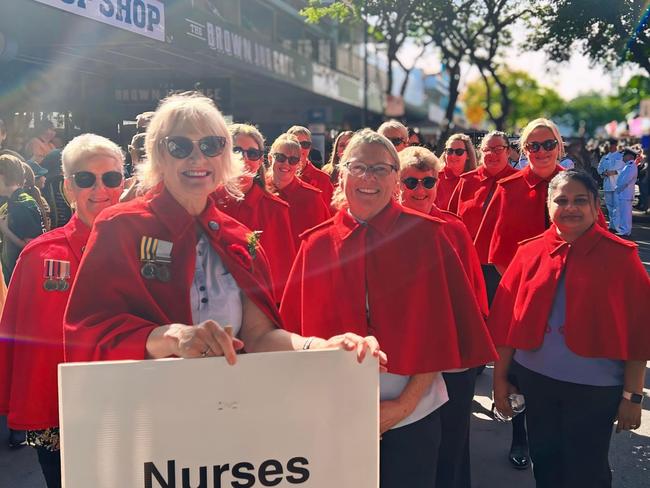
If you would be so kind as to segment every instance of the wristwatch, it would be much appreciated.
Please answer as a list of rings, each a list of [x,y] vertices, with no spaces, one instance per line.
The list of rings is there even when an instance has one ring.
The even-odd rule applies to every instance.
[[[622,397],[628,400],[633,403],[637,404],[641,404],[643,400],[643,394],[634,393],[626,391],[623,391]]]

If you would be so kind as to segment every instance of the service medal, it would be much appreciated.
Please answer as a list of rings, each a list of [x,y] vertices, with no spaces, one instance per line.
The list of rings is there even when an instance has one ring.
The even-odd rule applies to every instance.
[[[69,288],[69,284],[66,280],[62,279],[57,281],[57,290],[63,292],[68,290]]]
[[[150,280],[155,278],[156,276],[156,266],[152,263],[154,262],[146,262],[141,268],[141,275],[146,279]]]
[[[167,265],[163,264],[161,264],[156,267],[156,277],[159,281],[164,282],[169,282],[171,277],[171,274],[169,269]]]
[[[49,278],[44,281],[43,286],[44,290],[47,291],[53,291],[57,290],[57,284],[55,280]]]

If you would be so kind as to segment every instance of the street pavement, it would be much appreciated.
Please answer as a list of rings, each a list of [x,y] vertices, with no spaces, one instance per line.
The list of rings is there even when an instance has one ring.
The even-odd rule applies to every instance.
[[[494,421],[490,416],[491,400],[491,382],[492,370],[489,365],[477,381],[471,428],[472,488],[535,488],[532,470],[518,471],[511,467],[507,458],[511,437],[511,425]],[[610,460],[613,471],[613,488],[650,488],[650,400],[646,400],[643,411],[642,425],[637,431],[613,434],[610,452]],[[0,416],[0,488],[45,488],[35,453],[31,448],[9,450],[6,443],[7,433],[5,418]],[[650,274],[650,217],[636,213],[632,239],[638,243],[641,258]],[[650,394],[650,371],[647,371],[645,389],[646,395]]]

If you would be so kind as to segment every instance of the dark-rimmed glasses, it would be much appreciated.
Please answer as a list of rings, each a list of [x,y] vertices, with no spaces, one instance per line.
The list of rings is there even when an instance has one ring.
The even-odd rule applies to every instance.
[[[462,156],[466,151],[466,149],[462,148],[446,148],[445,151],[446,154],[449,155],[455,154],[457,156]]]
[[[296,165],[300,162],[301,158],[300,157],[292,156],[288,156],[282,153],[272,153],[275,162],[282,163],[287,163],[291,165]]]
[[[408,177],[402,180],[403,185],[410,190],[415,190],[420,182],[425,189],[432,189],[436,183],[437,179],[431,176],[428,176],[420,179],[413,177]]]
[[[97,177],[94,173],[87,171],[79,171],[72,175],[73,180],[78,187],[85,189],[93,187],[96,183]],[[102,174],[100,177],[104,186],[108,188],[116,188],[121,185],[123,178],[122,173],[117,171],[110,171]]]
[[[184,136],[169,136],[164,138],[162,142],[164,143],[170,155],[177,159],[184,159],[188,157],[192,154],[194,147],[194,143],[198,144],[198,148],[203,155],[207,157],[213,157],[221,155],[226,145],[226,138],[221,136],[206,136],[196,141]]]
[[[538,152],[542,148],[548,152],[554,150],[557,146],[559,142],[555,139],[548,139],[541,142],[532,142],[526,143],[526,147],[530,152],[534,153]]]
[[[252,161],[256,161],[260,159],[263,155],[263,151],[254,148],[244,149],[238,146],[233,147],[233,152],[241,154],[247,159]]]

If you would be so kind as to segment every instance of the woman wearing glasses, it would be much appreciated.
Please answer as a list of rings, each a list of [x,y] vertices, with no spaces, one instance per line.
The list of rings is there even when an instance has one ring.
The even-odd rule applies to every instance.
[[[107,210],[95,222],[65,315],[65,352],[67,361],[111,360],[173,357],[196,358],[224,355],[229,364],[236,363],[236,351],[244,349],[249,352],[330,347],[354,349],[361,358],[369,351],[385,360],[374,339],[347,334],[329,340],[304,338],[281,329],[281,321],[272,294],[270,273],[265,253],[250,230],[217,209],[211,195],[221,184],[235,196],[241,196],[237,187],[243,168],[242,160],[232,157],[232,142],[223,117],[210,99],[198,94],[172,95],[163,101],[154,115],[147,130],[146,144],[148,159],[141,167],[140,180],[143,186],[151,189],[145,196]],[[111,286],[97,293],[96,282],[104,277],[110,278]]]
[[[422,147],[409,147],[400,153],[400,198],[402,205],[446,222],[443,229],[451,244],[456,251],[474,289],[477,300],[485,317],[488,311],[485,286],[478,257],[468,232],[460,218],[450,212],[441,210],[435,206],[436,180],[442,164],[432,152]],[[441,424],[441,443],[438,457],[437,486],[441,487],[464,488],[471,488],[469,438],[470,416],[476,376],[475,369],[462,368],[442,373],[450,400],[440,408]]]
[[[300,246],[300,236],[304,231],[313,227],[330,218],[330,211],[322,199],[320,190],[304,182],[296,176],[300,161],[300,146],[296,137],[288,134],[283,134],[275,140],[271,147],[268,158],[271,166],[267,178],[267,184],[270,191],[289,204],[289,211],[292,230],[292,236],[297,250]]]
[[[293,239],[288,204],[265,189],[265,169],[263,163],[264,140],[262,135],[254,126],[245,124],[231,124],[228,128],[233,141],[233,154],[242,156],[247,174],[241,177],[239,187],[243,194],[243,198],[236,198],[229,194],[225,187],[220,186],[215,193],[215,200],[219,209],[240,222],[253,231],[260,232],[259,241],[268,258],[273,282],[273,290],[276,303],[279,303],[286,280],[296,252]]]
[[[0,325],[0,357],[0,414],[7,415],[9,427],[27,431],[27,444],[36,448],[43,473],[49,488],[61,486],[59,447],[57,384],[57,366],[64,358],[63,335],[63,315],[84,248],[87,242],[93,222],[101,211],[117,203],[123,186],[123,155],[118,146],[105,138],[92,134],[84,134],[71,140],[62,152],[62,162],[66,192],[76,210],[68,223],[31,241],[23,250],[15,268]],[[97,294],[96,285],[93,294]]]
[[[437,452],[441,437],[439,407],[447,401],[446,389],[440,372],[452,368],[469,367],[491,361],[494,351],[471,286],[459,258],[443,231],[445,223],[399,205],[393,198],[397,184],[400,160],[393,144],[386,138],[366,128],[353,136],[342,158],[340,187],[336,191],[334,201],[340,210],[333,218],[306,233],[288,281],[281,307],[287,329],[309,335],[335,334],[347,327],[353,327],[357,334],[376,334],[391,357],[389,372],[380,377],[381,487],[386,488],[412,486],[435,486]]]
[[[321,191],[321,197],[328,208],[329,208],[334,190],[328,174],[314,166],[309,157],[310,151],[312,147],[312,140],[311,131],[303,126],[294,125],[286,133],[293,136],[298,140],[300,147],[300,157],[301,159],[298,174],[301,180]]]
[[[476,168],[476,153],[470,137],[464,134],[454,134],[446,141],[444,150],[442,156],[442,160],[444,164],[444,169],[440,174],[435,204],[441,209],[448,210],[450,199],[460,179],[460,175]]]
[[[494,265],[501,276],[514,256],[518,243],[541,233],[551,225],[546,206],[548,183],[562,168],[557,164],[564,153],[564,146],[557,126],[551,120],[540,118],[532,121],[526,126],[521,135],[520,146],[530,164],[525,168],[498,182],[475,237],[475,244],[482,263]]]

